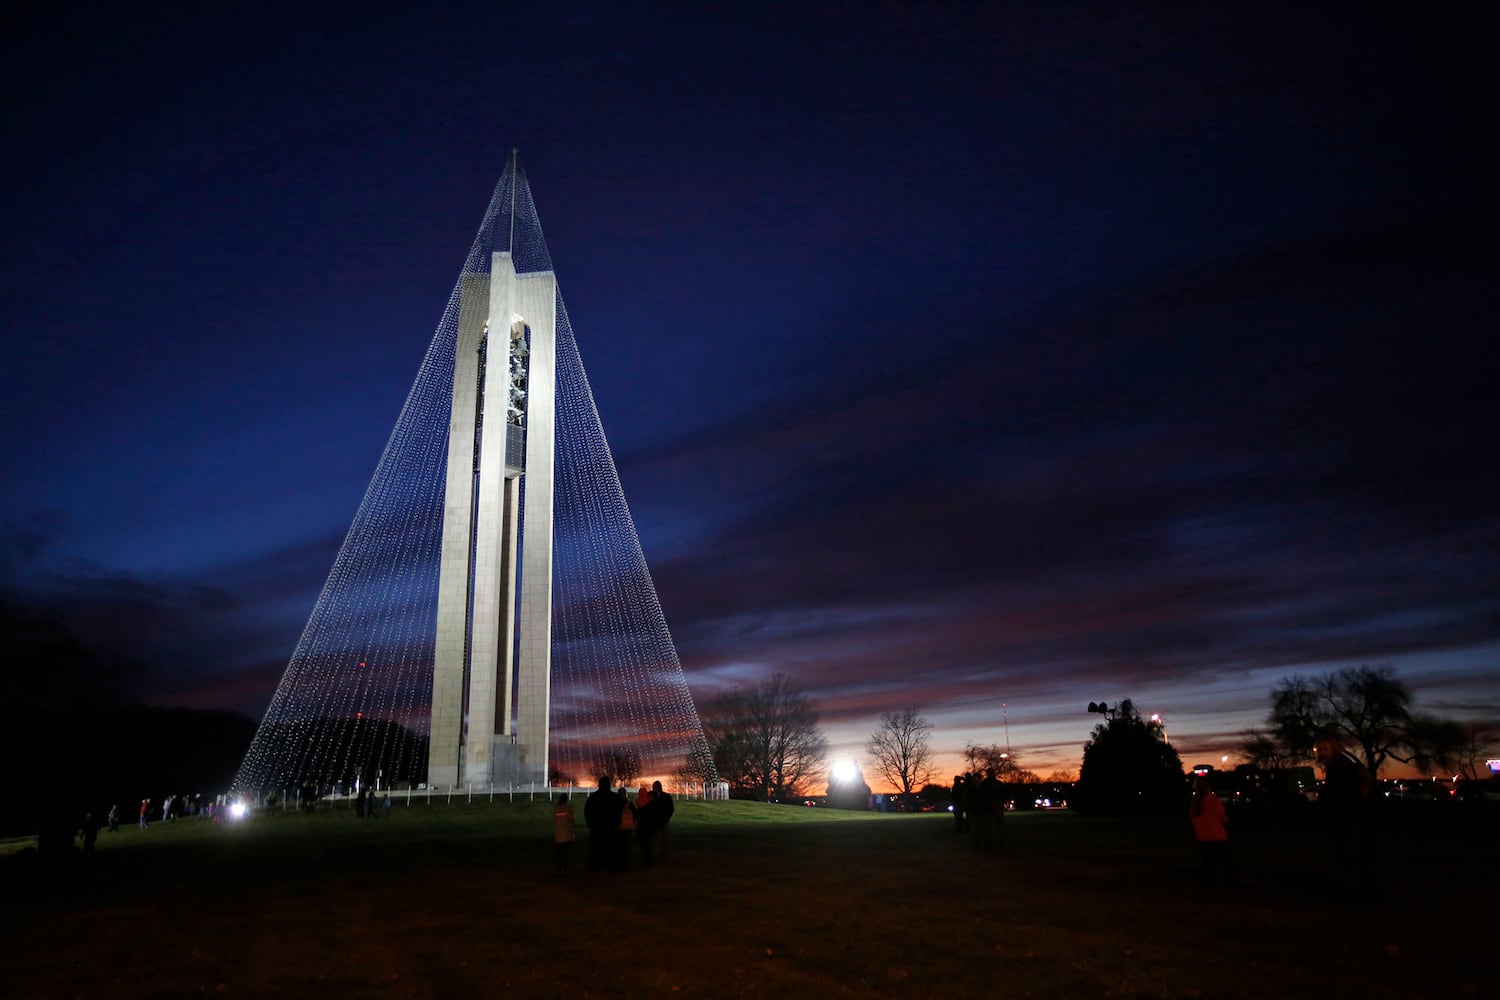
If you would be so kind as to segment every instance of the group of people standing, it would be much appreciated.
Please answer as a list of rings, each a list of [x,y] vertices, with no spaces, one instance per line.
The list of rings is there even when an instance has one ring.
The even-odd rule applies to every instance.
[[[1000,845],[1007,800],[1006,791],[993,768],[955,776],[952,788],[953,813],[959,832],[970,832],[974,848],[982,850],[997,850]]]
[[[372,819],[377,817],[377,793],[373,787],[367,787],[361,791],[356,792],[354,798],[354,808],[356,817]],[[388,813],[391,806],[391,801],[389,791],[387,791],[383,800],[383,809]]]
[[[659,853],[666,861],[670,849],[669,824],[675,808],[673,797],[664,790],[660,781],[655,781],[649,789],[642,785],[632,803],[627,788],[612,789],[610,776],[599,777],[598,789],[587,797],[584,810],[585,824],[589,832],[587,870],[629,870],[632,840],[638,841],[642,867],[652,867]],[[557,849],[557,868],[568,870],[574,838],[574,813],[567,794],[561,794],[553,808],[554,838]]]
[[[190,816],[212,818],[223,805],[223,795],[216,799],[200,794],[190,795],[168,795],[161,800],[160,821],[173,823],[177,818]],[[143,798],[137,812],[139,828],[146,829],[152,818],[153,807],[151,798]],[[117,803],[110,810],[110,830],[117,830],[120,819],[120,808]]]

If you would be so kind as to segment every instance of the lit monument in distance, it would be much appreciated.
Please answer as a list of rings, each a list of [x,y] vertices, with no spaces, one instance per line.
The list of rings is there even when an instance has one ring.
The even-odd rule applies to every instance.
[[[556,281],[551,271],[517,275],[510,252],[493,253],[489,274],[468,274],[461,279],[457,353],[454,367],[434,656],[428,781],[438,786],[547,782],[549,740],[556,309]]]

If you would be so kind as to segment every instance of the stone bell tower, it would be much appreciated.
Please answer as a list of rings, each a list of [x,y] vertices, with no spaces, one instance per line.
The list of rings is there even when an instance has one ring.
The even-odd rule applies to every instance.
[[[465,274],[460,281],[457,352],[454,365],[438,599],[428,778],[433,786],[546,783],[548,773],[556,362],[556,279],[551,271],[517,274],[510,252],[491,254],[490,272]]]

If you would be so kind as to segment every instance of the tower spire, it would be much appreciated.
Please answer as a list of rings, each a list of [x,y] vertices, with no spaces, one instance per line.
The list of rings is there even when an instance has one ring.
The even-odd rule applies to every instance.
[[[518,180],[517,166],[518,158],[518,147],[512,147],[512,162],[511,166],[512,182],[510,210],[510,227],[508,252],[514,257],[515,206],[516,190]]]

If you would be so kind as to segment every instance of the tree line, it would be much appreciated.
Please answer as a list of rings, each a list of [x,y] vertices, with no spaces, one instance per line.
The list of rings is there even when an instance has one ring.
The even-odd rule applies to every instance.
[[[1415,710],[1409,687],[1389,668],[1349,667],[1321,676],[1291,675],[1278,682],[1271,693],[1267,724],[1241,733],[1241,757],[1258,768],[1277,768],[1312,760],[1315,740],[1330,736],[1357,756],[1372,777],[1392,759],[1413,766],[1424,774],[1439,770],[1478,778],[1483,761],[1497,751],[1492,737],[1451,720]],[[781,801],[807,796],[825,775],[829,744],[821,730],[819,713],[809,694],[789,676],[778,674],[758,685],[710,701],[701,713],[709,750],[685,762],[678,777],[702,781],[716,773],[736,798]],[[1148,814],[1178,809],[1185,801],[1188,785],[1181,760],[1158,719],[1144,717],[1128,698],[1112,706],[1092,706],[1106,716],[1085,741],[1072,804],[1085,811],[1112,814]],[[947,790],[937,780],[931,741],[933,726],[916,706],[882,714],[865,746],[866,762],[890,787],[907,796]],[[990,771],[1006,784],[1039,783],[1044,779],[1020,766],[1020,755],[1003,746],[969,743],[964,750],[965,774],[978,776]],[[1074,776],[1056,771],[1045,781],[1066,784]]]
[[[829,795],[839,798],[827,771],[828,741],[822,731],[819,712],[807,691],[787,675],[778,674],[751,688],[738,690],[707,703],[700,712],[709,750],[686,760],[676,775],[681,780],[696,782],[716,777],[729,785],[731,797],[762,801],[789,801],[813,794],[817,784],[829,779]],[[948,785],[939,784],[931,742],[934,726],[915,706],[909,706],[897,711],[883,713],[865,745],[866,763],[901,796],[947,796]],[[992,771],[1005,783],[1039,783],[1044,779],[1020,766],[1020,755],[997,745],[970,743],[963,751],[968,774]],[[1073,775],[1058,771],[1047,781],[1070,782]],[[868,789],[861,779],[852,781],[853,787]]]
[[[1423,774],[1456,774],[1473,780],[1483,776],[1483,762],[1496,754],[1495,733],[1415,708],[1410,687],[1389,667],[1346,667],[1323,675],[1289,674],[1272,688],[1266,724],[1240,733],[1240,757],[1255,769],[1276,770],[1314,761],[1316,744],[1326,739],[1362,766],[1371,782],[1390,760],[1406,764]],[[1187,793],[1181,762],[1161,726],[1141,717],[1128,699],[1112,710],[1100,705],[1111,717],[1096,727],[1085,748],[1076,801],[1082,809],[1110,813],[1170,811],[1179,808]]]
[[[1313,744],[1321,737],[1332,737],[1358,758],[1372,779],[1389,760],[1404,763],[1424,774],[1437,772],[1480,778],[1484,760],[1496,753],[1495,735],[1481,728],[1467,727],[1455,720],[1415,709],[1410,688],[1390,667],[1359,667],[1345,668],[1323,676],[1292,675],[1280,680],[1271,693],[1271,707],[1266,726],[1249,729],[1241,733],[1240,756],[1259,767],[1275,768],[1313,760]]]

